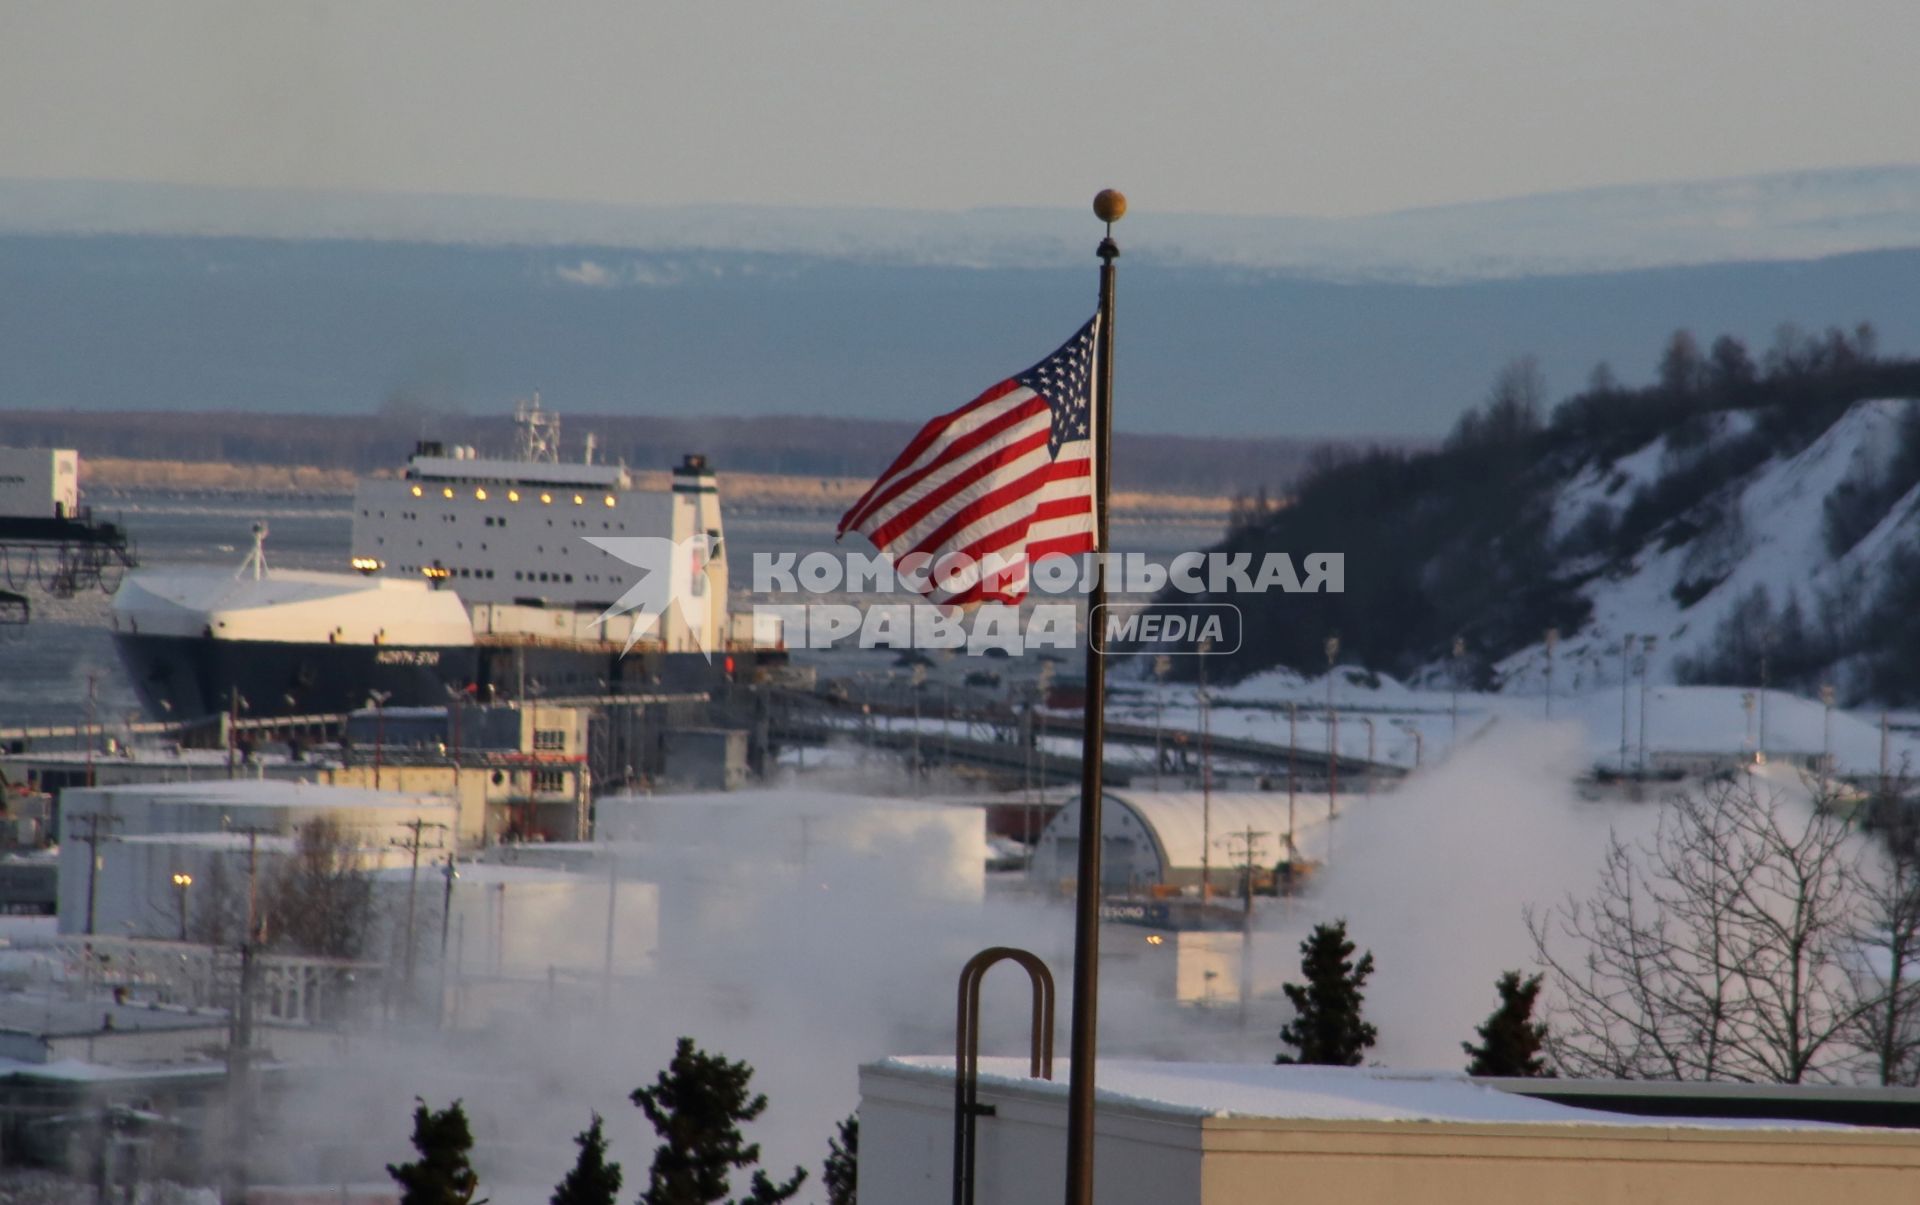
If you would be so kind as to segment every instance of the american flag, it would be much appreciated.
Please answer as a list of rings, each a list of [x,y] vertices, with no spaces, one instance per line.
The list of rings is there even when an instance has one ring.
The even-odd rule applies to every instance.
[[[934,602],[962,605],[988,601],[1016,603],[1027,594],[1029,565],[1045,556],[1094,552],[1092,371],[1098,320],[1096,315],[1056,352],[1026,371],[997,384],[967,404],[928,423],[840,521],[838,533],[859,532],[892,557],[896,568],[910,568],[912,556],[926,557],[925,592]]]

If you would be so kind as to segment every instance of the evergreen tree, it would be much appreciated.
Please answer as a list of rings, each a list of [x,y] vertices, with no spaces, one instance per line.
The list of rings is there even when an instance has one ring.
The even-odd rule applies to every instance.
[[[591,1115],[591,1125],[573,1139],[580,1149],[576,1165],[556,1188],[550,1199],[551,1205],[615,1205],[623,1179],[620,1163],[606,1161],[607,1143],[603,1134],[601,1116],[596,1112]]]
[[[1332,923],[1318,925],[1301,944],[1301,971],[1306,980],[1305,985],[1287,984],[1283,990],[1296,1011],[1295,1019],[1281,1030],[1281,1040],[1296,1048],[1297,1054],[1276,1056],[1276,1063],[1359,1066],[1365,1050],[1376,1044],[1377,1028],[1361,1019],[1364,985],[1374,968],[1371,952],[1353,962],[1354,945],[1347,938],[1345,920]]]
[[[1496,982],[1501,1004],[1484,1023],[1475,1028],[1482,1044],[1462,1043],[1463,1049],[1471,1058],[1467,1074],[1478,1076],[1525,1077],[1549,1077],[1554,1074],[1540,1054],[1549,1028],[1544,1022],[1533,1022],[1532,1017],[1542,980],[1539,974],[1523,981],[1517,971],[1506,971]]]
[[[740,1125],[757,1119],[768,1105],[764,1094],[749,1096],[752,1067],[695,1049],[692,1039],[682,1037],[669,1068],[658,1075],[654,1086],[637,1089],[631,1095],[663,1140],[656,1152],[640,1205],[712,1205],[728,1198],[732,1172],[752,1168],[750,1192],[734,1205],[775,1205],[794,1196],[808,1173],[796,1167],[794,1177],[783,1183],[772,1182],[758,1166],[760,1146],[743,1142]]]
[[[859,1129],[858,1116],[856,1112],[837,1124],[838,1138],[830,1138],[828,1156],[823,1167],[823,1179],[827,1194],[826,1205],[856,1205]]]
[[[387,1165],[388,1174],[402,1189],[401,1205],[485,1205],[474,1200],[478,1180],[469,1160],[473,1137],[461,1102],[457,1100],[446,1110],[434,1111],[417,1097],[412,1142],[419,1158],[413,1162]]]

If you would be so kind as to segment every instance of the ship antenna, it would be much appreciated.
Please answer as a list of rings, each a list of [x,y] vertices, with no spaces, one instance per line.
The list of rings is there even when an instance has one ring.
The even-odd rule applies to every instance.
[[[250,552],[237,572],[236,577],[244,578],[251,568],[253,580],[261,580],[266,574],[267,569],[264,551],[264,543],[269,532],[268,524],[263,521],[256,521],[252,526],[253,545]]]
[[[514,418],[519,430],[519,457],[522,461],[559,463],[560,416],[543,411],[540,392],[536,390],[530,400],[522,399],[516,402]]]

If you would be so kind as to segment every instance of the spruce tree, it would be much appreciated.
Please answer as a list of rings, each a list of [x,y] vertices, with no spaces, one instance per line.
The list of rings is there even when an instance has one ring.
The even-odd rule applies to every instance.
[[[607,1143],[603,1134],[602,1119],[596,1111],[591,1116],[591,1125],[573,1139],[580,1149],[576,1164],[554,1191],[550,1199],[551,1205],[615,1205],[623,1179],[621,1164],[606,1161]]]
[[[1546,1077],[1554,1074],[1540,1054],[1549,1027],[1543,1022],[1534,1022],[1531,1017],[1543,981],[1539,973],[1523,981],[1517,971],[1506,971],[1496,981],[1501,1004],[1476,1031],[1482,1041],[1479,1046],[1463,1041],[1462,1048],[1472,1059],[1467,1069],[1469,1075],[1509,1077]]]
[[[632,1097],[663,1140],[656,1152],[640,1205],[713,1205],[728,1198],[733,1171],[752,1169],[749,1193],[733,1205],[775,1205],[794,1196],[808,1173],[800,1167],[786,1183],[773,1183],[758,1166],[760,1146],[743,1142],[740,1125],[757,1119],[768,1105],[765,1095],[749,1095],[752,1067],[698,1050],[691,1039],[682,1037],[669,1068],[658,1075],[654,1085],[634,1090]]]
[[[434,1111],[417,1097],[412,1142],[419,1157],[414,1162],[386,1165],[389,1176],[402,1187],[401,1205],[485,1205],[474,1200],[478,1180],[469,1160],[473,1137],[461,1102],[457,1100],[446,1110]]]
[[[823,1167],[823,1179],[826,1190],[826,1205],[856,1205],[859,1129],[858,1116],[856,1112],[837,1124],[838,1138],[830,1138],[828,1156]]]
[[[1294,1047],[1297,1053],[1277,1055],[1275,1063],[1355,1066],[1361,1063],[1364,1051],[1376,1043],[1377,1029],[1361,1019],[1364,985],[1374,968],[1370,951],[1356,963],[1351,958],[1356,947],[1347,938],[1345,920],[1318,925],[1300,945],[1305,985],[1287,984],[1283,989],[1297,1016],[1281,1030],[1280,1039]]]

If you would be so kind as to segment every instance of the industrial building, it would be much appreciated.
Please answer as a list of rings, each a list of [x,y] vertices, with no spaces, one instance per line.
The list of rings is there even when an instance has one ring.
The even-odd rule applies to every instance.
[[[1118,789],[1104,792],[1102,886],[1109,893],[1143,896],[1199,892],[1203,879],[1210,879],[1215,895],[1238,896],[1245,890],[1244,875],[1251,866],[1257,890],[1268,890],[1278,867],[1312,859],[1319,848],[1331,807],[1326,794],[1288,796],[1287,792],[1164,792]],[[1043,828],[1034,853],[1030,876],[1037,882],[1069,887],[1077,874],[1079,807],[1077,799],[1059,808]]]
[[[62,800],[66,833],[61,848],[59,927],[63,934],[89,933],[170,940],[202,932],[213,910],[246,888],[248,858],[284,858],[302,824],[326,818],[340,827],[369,869],[411,855],[402,847],[418,832],[425,843],[452,847],[457,811],[448,798],[278,781],[245,780],[146,784],[66,790]]]
[[[1457,1074],[1298,1066],[1157,1063],[1103,1058],[1098,1069],[1095,1185],[1101,1205],[1280,1205],[1319,1200],[1446,1205],[1596,1205],[1627,1201],[1683,1205],[1802,1205],[1817,1201],[1892,1204],[1920,1199],[1920,1141],[1910,1129],[1801,1120],[1809,1110],[1833,1115],[1835,1102],[1816,1089],[1723,1085],[1673,1085],[1699,1093],[1667,1095],[1665,1117],[1571,1105],[1535,1095],[1565,1093],[1558,1081],[1473,1081]],[[863,1205],[916,1205],[952,1199],[955,1086],[952,1056],[887,1059],[860,1069],[860,1199]],[[1026,1060],[981,1059],[972,1200],[978,1205],[1047,1205],[1060,1199],[1064,1160],[1068,1067],[1056,1062],[1052,1081],[1028,1078]],[[1854,1111],[1913,1116],[1920,1092],[1851,1093]]]

